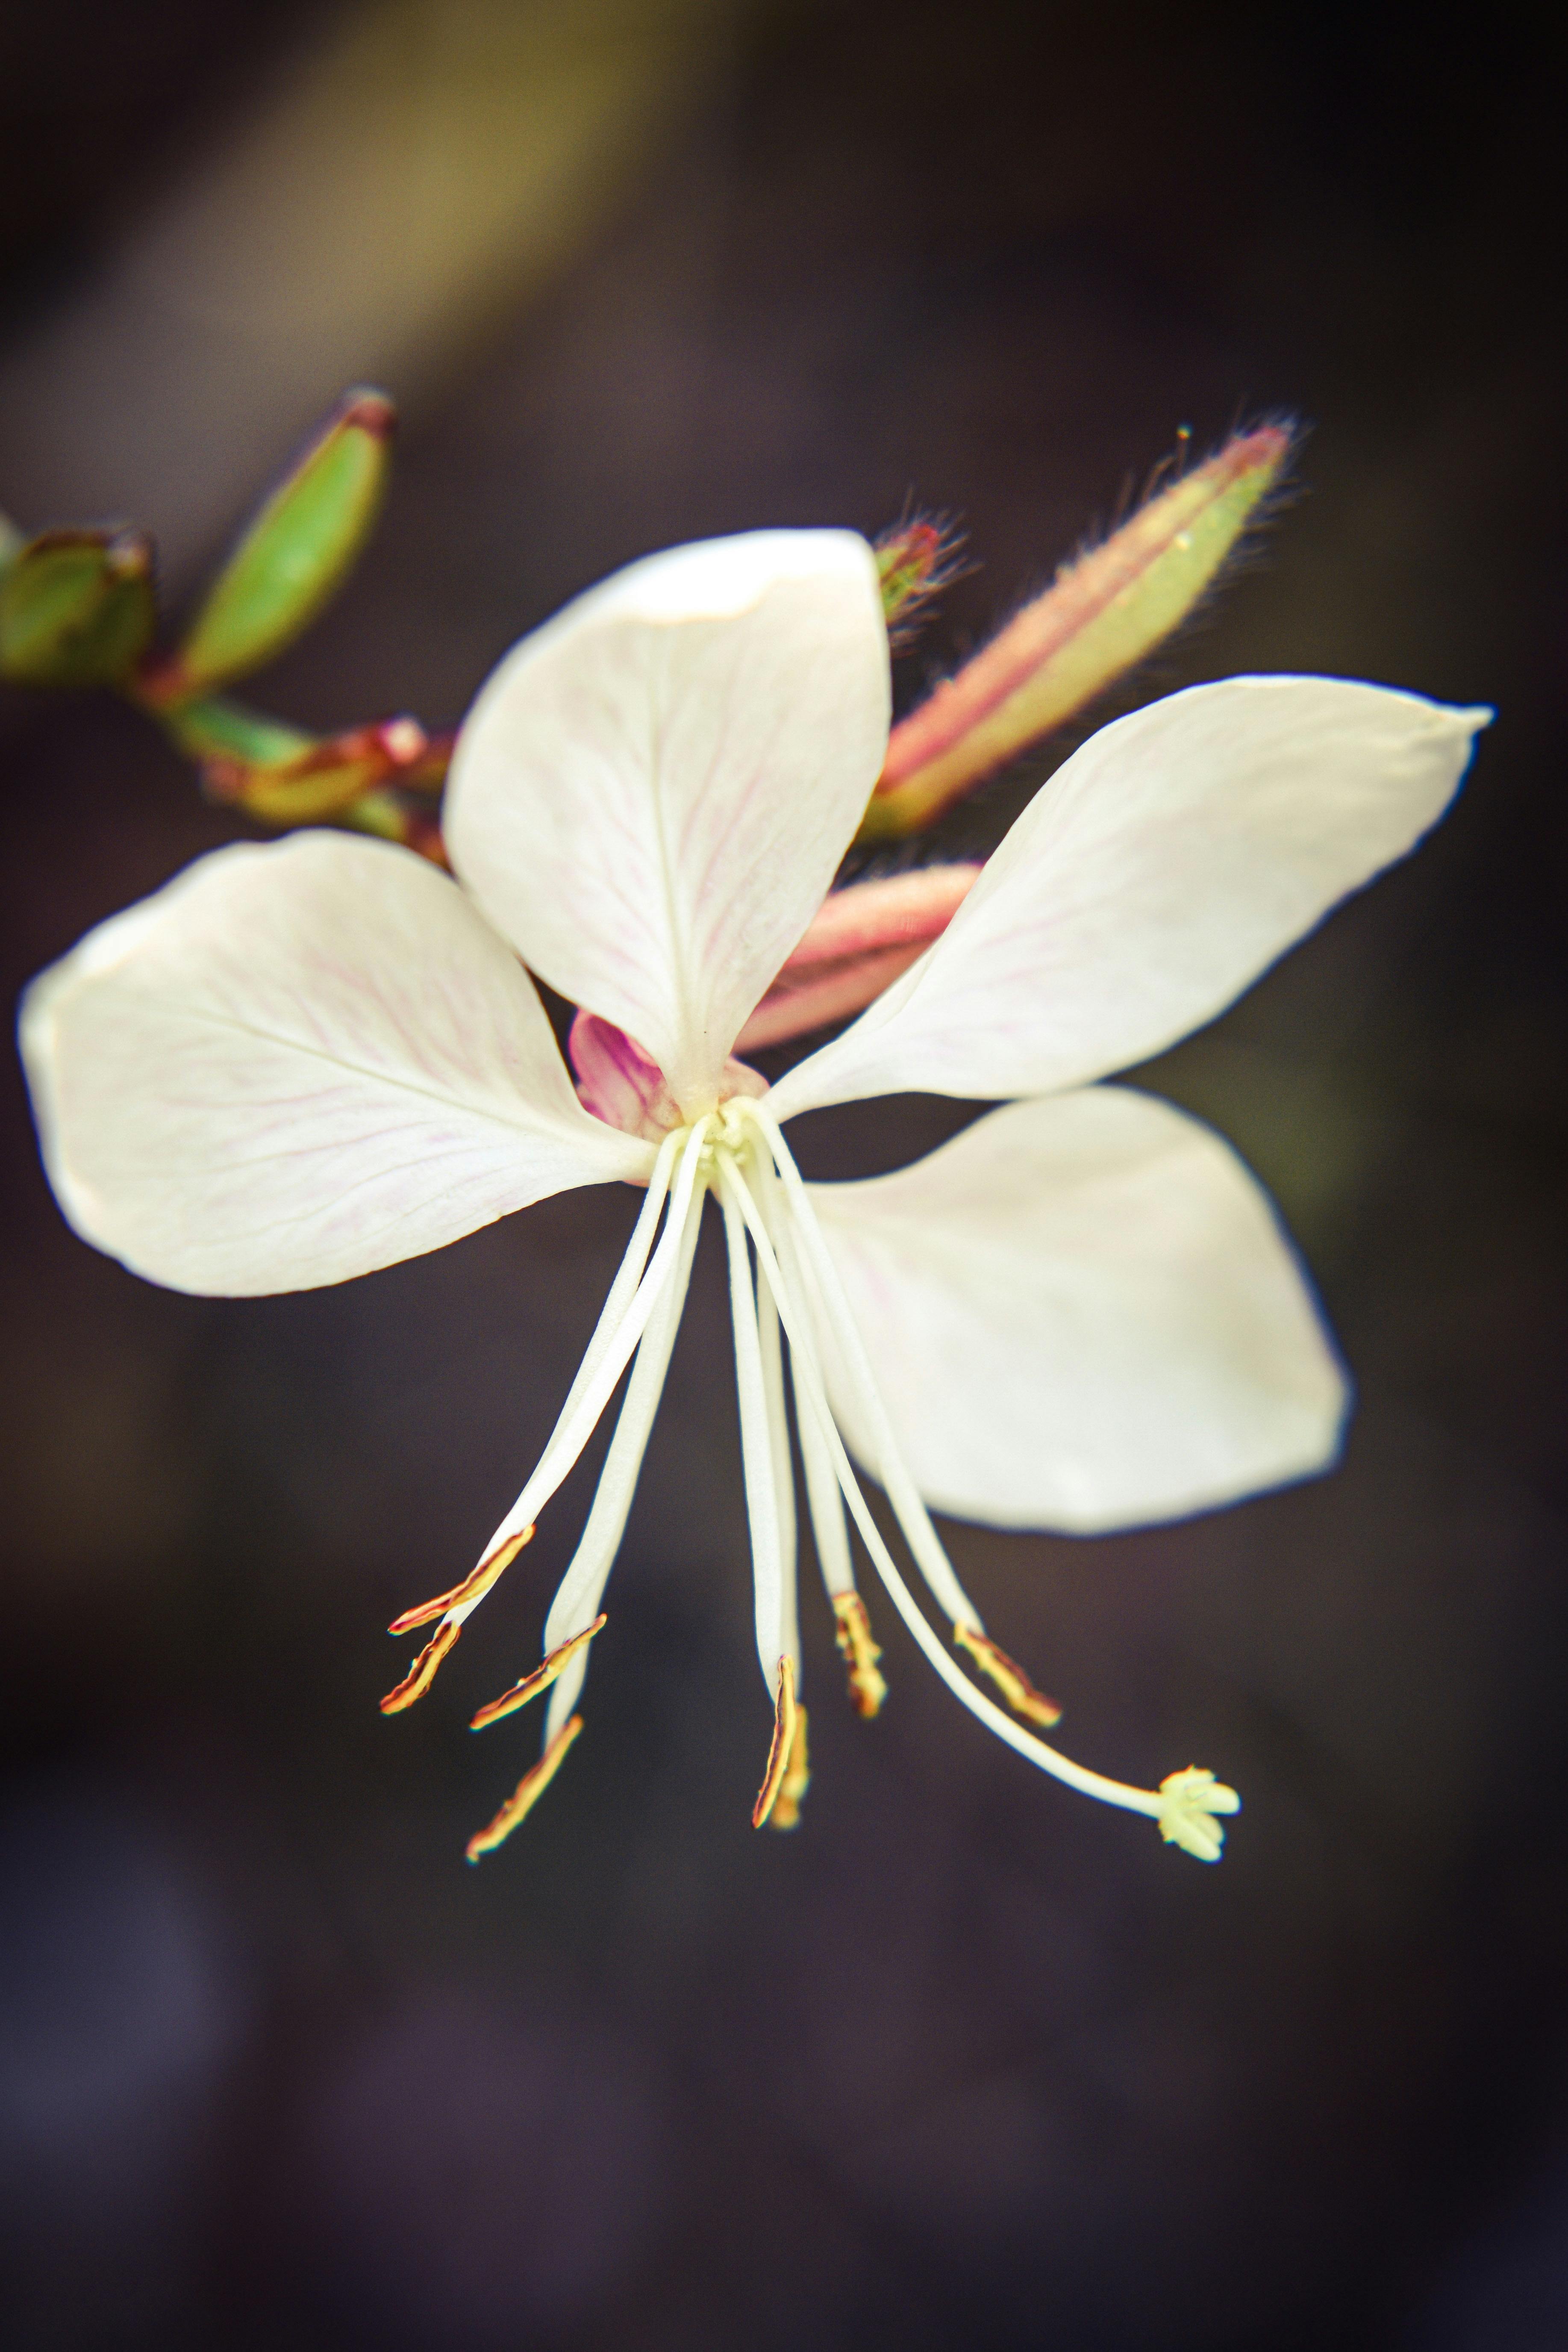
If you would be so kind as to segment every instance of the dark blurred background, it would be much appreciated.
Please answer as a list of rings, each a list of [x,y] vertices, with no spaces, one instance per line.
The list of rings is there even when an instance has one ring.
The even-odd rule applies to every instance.
[[[886,525],[910,498],[963,517],[974,559],[902,672],[911,697],[1142,482],[1187,425],[1201,453],[1238,420],[1288,410],[1310,424],[1294,501],[1211,610],[1105,707],[1240,669],[1325,669],[1499,707],[1461,804],[1434,841],[1147,1078],[1228,1131],[1274,1191],[1315,1272],[1361,1391],[1346,1464],[1333,1478],[1177,1528],[1084,1543],[952,1528],[958,1563],[997,1635],[1066,1701],[1072,1752],[1137,1780],[1204,1759],[1247,1800],[1217,1872],[1038,1780],[959,1713],[890,1627],[891,1702],[871,1727],[844,1707],[825,1608],[805,1609],[816,1781],[793,1839],[748,1827],[769,1726],[754,1662],[721,1269],[709,1240],[587,1692],[588,1737],[524,1833],[476,1872],[461,1850],[533,1752],[531,1723],[469,1740],[468,1714],[523,1669],[588,1499],[580,1475],[417,1713],[386,1723],[374,1706],[406,1659],[380,1627],[460,1574],[532,1462],[619,1255],[632,1196],[577,1193],[369,1281],[297,1298],[204,1303],[146,1287],[68,1234],[40,1178],[17,1073],[4,1079],[5,1758],[0,1810],[0,2252],[8,2341],[26,2347],[404,2347],[976,2352],[1556,2352],[1568,2344],[1568,1586],[1563,1547],[1565,649],[1561,48],[1508,8],[1442,37],[1424,9],[774,0],[378,0],[342,12],[276,0],[11,0],[0,21],[0,499],[27,527],[125,513],[159,531],[176,605],[311,418],[355,377],[386,380],[406,413],[391,508],[342,603],[263,684],[273,708],[322,726],[405,709],[449,723],[502,648],[584,583],[657,545],[764,524]],[[2,709],[8,987],[237,827],[127,709],[13,694]],[[808,1154],[822,1174],[897,1164],[966,1116],[919,1102],[816,1118]],[[955,821],[953,841],[989,843],[1068,744],[1057,743]]]

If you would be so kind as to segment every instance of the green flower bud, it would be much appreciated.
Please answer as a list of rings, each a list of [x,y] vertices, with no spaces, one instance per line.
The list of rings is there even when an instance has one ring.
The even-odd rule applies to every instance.
[[[872,543],[881,587],[884,612],[893,649],[900,651],[910,639],[925,607],[953,576],[957,568],[953,561],[957,541],[944,521],[917,518],[896,525]]]
[[[1060,572],[1055,583],[892,730],[886,763],[859,831],[862,843],[900,837],[928,826],[942,811],[1074,714],[1173,630],[1198,604],[1284,469],[1292,437],[1286,426],[1269,425],[1231,439],[1216,456],[1155,495],[1108,540]]]
[[[395,410],[384,394],[362,388],[347,394],[298,463],[265,502],[218,575],[176,656],[144,681],[149,700],[176,703],[254,670],[278,653],[303,629],[335,593],[360,551],[378,512],[388,473]]]
[[[47,687],[85,687],[117,683],[125,678],[148,646],[155,624],[152,542],[138,530],[62,530],[43,533],[22,545],[0,576],[0,674],[16,682]]]

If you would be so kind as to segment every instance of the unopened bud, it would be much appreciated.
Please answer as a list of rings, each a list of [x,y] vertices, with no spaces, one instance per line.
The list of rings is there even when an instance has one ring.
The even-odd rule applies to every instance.
[[[952,559],[956,542],[943,522],[919,518],[900,523],[879,538],[873,545],[880,580],[884,614],[890,640],[896,650],[909,640],[925,605],[954,574]]]
[[[152,545],[144,535],[135,530],[64,530],[44,533],[23,545],[0,577],[0,674],[18,682],[47,687],[85,687],[116,683],[126,677],[150,643],[155,622]]]
[[[386,394],[363,389],[347,394],[298,462],[261,507],[211,588],[180,651],[144,680],[148,698],[159,703],[175,702],[246,674],[272,657],[300,633],[334,593],[357,556],[375,520],[386,482],[395,411]]]
[[[1291,444],[1288,428],[1272,425],[1233,438],[1217,455],[1152,498],[1105,542],[1061,571],[1052,586],[1028,604],[977,655],[892,730],[885,765],[859,831],[862,843],[900,836],[927,826],[942,810],[1065,720],[1152,649],[1192,612],[1281,472]]]
[[[390,784],[413,796],[433,799],[439,792],[450,761],[452,736],[428,736],[416,719],[402,715],[319,739],[214,695],[156,711],[178,748],[200,763],[205,788],[215,800],[240,806],[261,823],[281,828],[334,821],[362,824],[372,796]],[[363,828],[406,838],[415,814],[410,803],[407,821],[371,822]]]
[[[736,1051],[742,1055],[792,1039],[858,1013],[893,982],[943,930],[983,869],[977,863],[930,866],[855,884],[830,893],[796,948],[741,1032]]]

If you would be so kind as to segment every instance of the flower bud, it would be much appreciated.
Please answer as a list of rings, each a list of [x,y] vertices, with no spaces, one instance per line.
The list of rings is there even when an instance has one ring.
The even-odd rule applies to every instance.
[[[863,843],[904,835],[928,825],[943,809],[1061,723],[1145,655],[1191,613],[1281,472],[1291,443],[1289,429],[1272,425],[1232,439],[1216,456],[1152,499],[1104,543],[1061,570],[1051,588],[1025,606],[989,644],[892,730],[886,761],[859,832]]]
[[[855,884],[829,893],[808,929],[739,1034],[737,1053],[762,1050],[851,1016],[888,988],[944,929],[982,870],[977,863],[931,866]]]
[[[63,530],[45,533],[22,545],[0,578],[0,675],[36,687],[85,687],[116,683],[127,676],[150,642],[155,621],[151,541],[136,530]]]
[[[261,822],[282,828],[342,819],[352,803],[374,787],[392,782],[433,798],[439,793],[451,757],[452,737],[428,735],[417,720],[405,714],[317,739],[218,698],[193,702],[167,718],[170,733],[184,751],[201,761],[204,784],[210,797],[242,806]]]
[[[873,543],[889,638],[895,651],[901,648],[912,635],[924,606],[953,575],[954,540],[945,525],[936,520],[918,519],[905,521],[886,532]]]
[[[334,593],[361,550],[378,512],[388,472],[395,411],[386,394],[362,389],[347,394],[294,467],[263,504],[211,588],[178,654],[146,676],[145,697],[155,704],[175,703],[245,674],[270,659],[300,633]]]

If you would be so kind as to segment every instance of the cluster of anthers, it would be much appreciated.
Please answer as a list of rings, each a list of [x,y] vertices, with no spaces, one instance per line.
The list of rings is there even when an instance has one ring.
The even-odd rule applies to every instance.
[[[425,1694],[468,1620],[534,1533],[534,1519],[571,1471],[629,1363],[632,1374],[587,1523],[548,1614],[543,1663],[472,1718],[477,1731],[550,1692],[543,1752],[491,1822],[467,1844],[470,1863],[501,1844],[542,1797],[584,1726],[576,1708],[589,1645],[607,1620],[600,1606],[658,1410],[686,1296],[705,1197],[714,1194],[725,1235],[759,1657],[775,1685],[775,1723],[752,1825],[794,1828],[809,1780],[806,1708],[802,1705],[795,1507],[785,1362],[815,1542],[855,1711],[867,1719],[879,1713],[887,1690],[868,1612],[856,1585],[847,1526],[852,1522],[900,1616],[935,1671],[971,1712],[1019,1754],[1079,1792],[1153,1818],[1163,1838],[1205,1861],[1217,1860],[1225,1835],[1216,1816],[1237,1811],[1240,1798],[1205,1769],[1187,1768],[1147,1791],[1083,1768],[1044,1741],[979,1689],[945,1650],[893,1558],[867,1503],[829,1403],[818,1333],[824,1333],[858,1405],[859,1425],[875,1433],[878,1474],[912,1557],[963,1650],[1027,1723],[1050,1727],[1062,1711],[990,1637],[956,1574],[900,1452],[846,1296],[791,1152],[761,1100],[738,1092],[716,1110],[666,1134],[620,1270],[542,1459],[476,1570],[458,1587],[396,1618],[394,1635],[440,1620],[406,1676],[381,1703],[384,1713],[400,1712]]]

